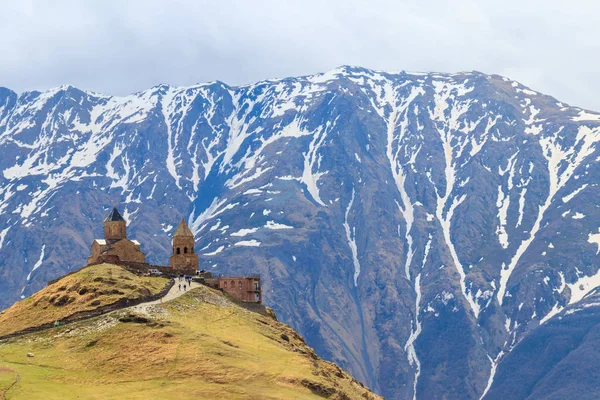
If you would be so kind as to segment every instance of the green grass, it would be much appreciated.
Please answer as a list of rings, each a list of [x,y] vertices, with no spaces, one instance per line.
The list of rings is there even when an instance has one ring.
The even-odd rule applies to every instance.
[[[0,374],[0,392],[11,383],[11,374],[19,373],[20,381],[7,393],[7,399],[146,399],[150,398],[171,399],[313,399],[322,397],[307,388],[307,381],[314,388],[336,391],[329,398],[341,398],[341,392],[351,399],[376,398],[335,365],[320,359],[291,328],[274,320],[243,309],[229,302],[219,293],[203,287],[191,291],[176,300],[160,305],[161,313],[153,313],[146,323],[124,323],[117,320],[130,312],[124,310],[93,319],[6,341],[0,343],[0,366],[13,371]],[[35,357],[26,357],[30,351]]]

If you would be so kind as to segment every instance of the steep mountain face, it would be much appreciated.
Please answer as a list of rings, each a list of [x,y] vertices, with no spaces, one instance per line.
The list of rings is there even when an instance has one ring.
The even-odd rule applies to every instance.
[[[576,399],[597,399],[600,392],[600,350],[598,346],[600,342],[600,292],[596,290],[581,301],[565,308],[559,315],[538,328],[520,342],[499,365],[495,380],[485,399]]]
[[[262,82],[235,88],[218,82],[183,88],[162,85],[127,97],[109,97],[64,86],[44,93],[0,91],[0,304],[4,307],[42,287],[46,281],[85,263],[93,237],[101,237],[103,215],[117,201],[130,224],[129,235],[139,240],[151,263],[167,264],[170,251],[170,235],[183,215],[196,235],[202,268],[229,273],[261,272],[267,304],[274,307],[279,317],[302,333],[317,353],[336,362],[387,398],[479,398],[493,387],[495,372],[514,347],[540,325],[580,300],[599,283],[600,214],[594,200],[598,196],[600,115],[568,106],[506,78],[478,73],[442,74],[386,73],[345,66],[324,74]]]

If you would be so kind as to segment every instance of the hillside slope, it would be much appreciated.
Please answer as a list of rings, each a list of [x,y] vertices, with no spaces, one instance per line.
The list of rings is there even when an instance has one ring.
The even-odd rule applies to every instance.
[[[335,365],[320,359],[293,329],[273,319],[241,308],[219,292],[200,286],[169,302],[123,309],[98,317],[0,342],[0,393],[4,393],[7,399],[146,399],[151,398],[172,399],[319,399],[379,399],[375,395]],[[23,319],[31,316],[30,309],[21,308],[10,315]],[[49,297],[53,290],[41,290],[40,295]]]
[[[261,273],[266,302],[274,308],[279,318],[299,331],[320,356],[333,361],[384,396],[393,399],[479,399],[506,355],[545,319],[578,302],[600,279],[600,208],[596,205],[600,192],[600,114],[572,107],[509,79],[477,72],[445,73],[390,73],[355,67],[341,67],[322,74],[263,81],[236,88],[218,81],[186,87],[161,85],[124,97],[107,96],[66,86],[43,92],[16,93],[0,89],[0,308],[31,294],[84,259],[94,237],[101,237],[102,221],[112,203],[119,203],[131,237],[140,241],[150,263],[165,265],[171,252],[170,237],[182,216],[195,233],[201,268],[234,274]]]
[[[17,303],[7,310],[0,312],[0,337],[34,327],[63,320],[76,314],[97,309],[115,303],[120,300],[135,300],[158,294],[166,285],[168,280],[164,278],[150,277],[141,277],[131,273],[119,266],[108,264],[103,264],[90,267],[86,267],[55,282],[32,296]]]

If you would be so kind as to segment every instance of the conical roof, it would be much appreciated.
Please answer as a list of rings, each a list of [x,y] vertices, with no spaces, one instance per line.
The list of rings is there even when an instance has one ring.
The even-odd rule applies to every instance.
[[[194,236],[192,232],[187,225],[183,218],[182,219],[180,223],[173,236],[185,236],[192,237]]]
[[[104,221],[107,222],[121,221],[125,221],[119,212],[116,208],[116,205],[109,214]]]

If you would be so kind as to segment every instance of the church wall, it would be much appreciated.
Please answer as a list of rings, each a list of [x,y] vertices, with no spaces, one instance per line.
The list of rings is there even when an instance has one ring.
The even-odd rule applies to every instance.
[[[176,254],[170,257],[170,265],[173,269],[182,271],[184,273],[191,274],[195,274],[198,269],[198,254]]]
[[[120,260],[125,261],[141,262],[145,262],[145,254],[138,250],[136,245],[128,239],[123,239],[113,244],[107,254],[115,254],[119,256]]]
[[[88,263],[94,263],[98,261],[98,258],[102,252],[107,246],[100,245],[97,241],[94,241],[91,247],[92,251],[92,253],[91,257],[88,257]]]

